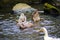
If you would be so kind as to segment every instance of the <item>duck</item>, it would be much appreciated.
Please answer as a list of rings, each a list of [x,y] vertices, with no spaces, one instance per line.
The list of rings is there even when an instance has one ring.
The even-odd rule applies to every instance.
[[[35,25],[31,22],[28,21],[24,22],[20,22],[16,24],[20,27],[20,29],[24,29],[33,27]]]
[[[38,11],[39,10],[34,10],[36,11],[32,13],[32,19],[35,23],[36,22],[40,21],[40,17]]]
[[[48,32],[46,28],[44,27],[41,28],[41,29],[36,32],[44,32],[45,36],[44,34],[44,40],[60,40],[60,38],[53,38],[48,36]]]
[[[27,21],[27,17],[23,14],[25,13],[21,13],[20,17],[19,17],[17,25],[22,29],[28,28],[33,26],[33,23],[29,21]]]
[[[25,13],[21,13],[19,18],[18,21],[19,22],[26,22],[27,18],[24,14]]]
[[[28,22],[23,22],[23,25],[28,28],[33,26],[34,24],[32,22],[26,21]]]

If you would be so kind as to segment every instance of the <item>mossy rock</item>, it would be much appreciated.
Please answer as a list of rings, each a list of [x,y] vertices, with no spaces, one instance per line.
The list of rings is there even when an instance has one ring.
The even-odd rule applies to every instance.
[[[32,7],[24,3],[19,3],[15,5],[12,10],[16,10],[21,9],[31,8]]]
[[[15,5],[12,10],[15,11],[13,12],[17,14],[24,13],[31,13],[36,10],[27,4],[23,3],[19,3]]]

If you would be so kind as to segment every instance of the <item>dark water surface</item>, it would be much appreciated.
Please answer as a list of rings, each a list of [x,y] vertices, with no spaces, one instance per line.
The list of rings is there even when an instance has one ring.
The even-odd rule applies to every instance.
[[[53,37],[60,38],[60,17],[56,17],[56,18],[51,16],[45,15],[41,15],[39,16],[45,20],[41,20],[40,22],[40,26],[38,28],[37,26],[34,28],[28,28],[24,30],[21,30],[17,27],[15,19],[16,16],[14,15],[12,15],[8,13],[6,14],[0,14],[0,40],[43,40],[43,36],[41,35],[39,35],[41,34],[34,31],[35,29],[39,29],[41,27],[45,27],[48,31],[50,37]]]

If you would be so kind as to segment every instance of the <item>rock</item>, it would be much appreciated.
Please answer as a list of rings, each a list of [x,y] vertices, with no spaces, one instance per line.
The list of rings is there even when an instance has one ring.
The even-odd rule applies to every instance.
[[[15,5],[12,10],[13,10],[15,14],[26,13],[33,13],[31,12],[35,11],[35,9],[28,5],[24,3],[19,3]]]

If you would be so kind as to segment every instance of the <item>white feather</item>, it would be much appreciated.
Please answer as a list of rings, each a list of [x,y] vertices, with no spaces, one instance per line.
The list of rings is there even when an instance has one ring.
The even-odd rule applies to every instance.
[[[25,17],[24,13],[21,13],[19,18],[18,21],[19,22],[25,22],[26,20],[26,15]]]
[[[47,32],[46,28],[43,27],[39,30],[42,31],[45,33],[44,38],[44,40],[60,40],[60,38],[53,38],[48,36],[48,32]]]

